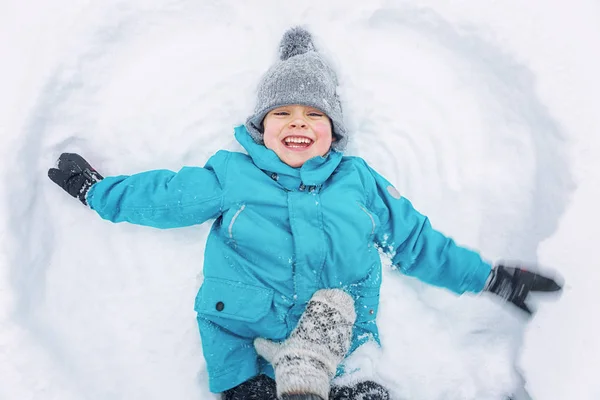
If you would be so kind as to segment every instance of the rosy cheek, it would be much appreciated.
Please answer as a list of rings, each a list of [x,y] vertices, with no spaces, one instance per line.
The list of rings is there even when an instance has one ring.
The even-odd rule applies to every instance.
[[[323,136],[331,132],[331,127],[328,121],[317,121],[314,125],[314,130],[319,136]]]
[[[266,147],[268,148],[272,148],[275,144],[276,140],[276,135],[273,131],[272,129],[265,128],[263,139]]]

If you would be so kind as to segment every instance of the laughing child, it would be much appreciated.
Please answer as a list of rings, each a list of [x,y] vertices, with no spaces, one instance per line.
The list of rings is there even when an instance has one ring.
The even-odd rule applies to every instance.
[[[349,135],[344,125],[335,72],[316,50],[310,34],[300,27],[286,31],[280,45],[280,58],[261,79],[255,110],[244,126],[235,127],[235,137],[248,153],[217,151],[203,167],[184,167],[178,172],[155,170],[128,176],[101,177],[80,155],[64,153],[48,174],[53,181],[105,219],[160,228],[186,227],[215,219],[205,247],[204,280],[194,303],[212,392],[223,393],[223,399],[389,399],[388,391],[373,381],[358,382],[350,387],[329,387],[344,358],[369,341],[379,343],[376,320],[382,269],[378,248],[392,249],[391,260],[400,272],[457,293],[488,291],[529,313],[525,301],[530,291],[556,291],[561,289],[553,280],[517,267],[490,264],[473,251],[456,245],[454,241],[433,229],[427,217],[420,215],[398,190],[360,158],[342,155]]]

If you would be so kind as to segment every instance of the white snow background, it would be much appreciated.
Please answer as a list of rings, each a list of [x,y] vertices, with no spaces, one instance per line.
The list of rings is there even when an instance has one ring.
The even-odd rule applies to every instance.
[[[346,120],[352,135],[348,154],[362,156],[395,185],[437,228],[463,244],[480,250],[487,259],[515,259],[556,269],[567,283],[559,300],[537,302],[538,314],[528,322],[487,295],[458,297],[402,276],[386,264],[379,322],[383,344],[382,360],[372,351],[372,371],[390,386],[396,399],[501,399],[505,393],[516,393],[515,399],[600,399],[600,272],[596,240],[600,233],[600,4],[596,1],[440,1],[278,1],[106,0],[2,1],[0,11],[0,399],[217,399],[209,392],[192,302],[202,280],[203,245],[211,224],[167,231],[105,222],[55,186],[45,175],[61,152],[80,152],[104,175],[129,174],[151,169],[201,165],[219,148],[241,150],[233,138],[233,126],[243,122],[254,106],[254,90],[262,73],[275,61],[281,34],[291,25],[302,24],[314,34],[317,45],[338,71]]]

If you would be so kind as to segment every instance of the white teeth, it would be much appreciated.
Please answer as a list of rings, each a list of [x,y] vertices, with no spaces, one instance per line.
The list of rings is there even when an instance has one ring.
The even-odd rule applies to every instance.
[[[286,143],[304,143],[308,144],[312,143],[312,140],[308,138],[298,137],[289,137],[285,138],[285,140]]]

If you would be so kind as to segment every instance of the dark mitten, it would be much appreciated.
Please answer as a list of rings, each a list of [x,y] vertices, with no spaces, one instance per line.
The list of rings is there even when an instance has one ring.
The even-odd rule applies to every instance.
[[[390,396],[388,390],[381,385],[373,381],[363,381],[351,386],[336,386],[332,387],[329,398],[329,400],[389,400]]]
[[[498,265],[492,269],[487,285],[484,290],[491,292],[512,303],[531,316],[532,312],[525,302],[530,292],[556,292],[563,289],[555,280],[519,267],[507,267],[502,265]]]
[[[276,384],[274,380],[265,375],[258,375],[239,385],[222,393],[221,400],[277,400],[276,389]]]
[[[92,185],[104,178],[84,159],[80,155],[71,153],[62,153],[57,162],[57,168],[52,168],[48,170],[48,177],[72,196],[79,199],[85,205],[87,205],[86,195]]]

